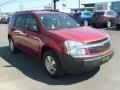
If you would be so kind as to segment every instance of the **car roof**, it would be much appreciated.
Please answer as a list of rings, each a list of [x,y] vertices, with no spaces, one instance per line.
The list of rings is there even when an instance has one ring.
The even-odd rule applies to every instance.
[[[32,10],[30,11],[21,11],[14,13],[17,14],[21,14],[28,13],[41,14],[47,14],[58,13],[62,13],[57,11],[51,10]]]
[[[112,10],[99,10],[95,12],[103,12],[111,11],[115,12]]]

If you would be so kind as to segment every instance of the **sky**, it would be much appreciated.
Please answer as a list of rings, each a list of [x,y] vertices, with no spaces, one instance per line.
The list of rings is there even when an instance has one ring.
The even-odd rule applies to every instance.
[[[0,6],[0,11],[5,12],[14,12],[22,10],[20,9],[21,5],[22,2],[23,10],[38,10],[42,9],[40,10],[44,9],[44,5],[48,5],[51,4],[52,6],[52,0],[0,0],[0,5],[6,2],[10,1],[11,2],[2,6]],[[59,10],[63,9],[63,8],[62,4],[66,4],[68,8],[78,8],[79,6],[78,2],[80,1],[78,0],[59,0],[61,1],[57,2],[57,9],[61,9]],[[106,2],[111,1],[120,1],[120,0],[102,0],[104,1],[98,0],[81,0],[81,4],[86,3],[90,3],[101,2],[105,2],[108,1]]]

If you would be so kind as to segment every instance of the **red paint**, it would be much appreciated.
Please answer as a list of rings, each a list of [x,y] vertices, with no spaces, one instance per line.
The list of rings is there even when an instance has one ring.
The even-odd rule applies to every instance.
[[[39,11],[34,11],[30,14],[34,15],[37,21],[40,28],[40,31],[36,33],[37,32],[32,32],[25,30],[27,29],[22,29],[11,26],[9,26],[9,35],[11,35],[11,36],[14,40],[16,45],[21,48],[25,50],[27,52],[29,52],[33,54],[38,55],[41,53],[41,48],[45,45],[51,47],[54,51],[62,53],[64,53],[64,41],[69,40],[71,40],[81,42],[85,44],[89,42],[91,42],[101,40],[105,38],[107,38],[107,37],[106,33],[103,32],[97,29],[92,28],[88,27],[71,28],[66,28],[59,30],[46,30],[44,26],[40,20],[37,14],[43,13],[41,14],[48,13],[60,13],[58,12]],[[90,49],[87,49],[87,54],[90,54],[88,50]]]

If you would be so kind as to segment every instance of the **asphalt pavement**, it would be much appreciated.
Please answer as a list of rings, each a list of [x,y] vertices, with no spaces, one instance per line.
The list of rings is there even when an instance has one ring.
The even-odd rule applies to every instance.
[[[87,73],[83,73],[78,75],[67,75],[61,78],[57,79],[53,79],[48,76],[44,71],[42,67],[42,65],[40,61],[34,57],[31,56],[21,51],[20,52],[16,54],[12,54],[8,46],[8,41],[7,36],[8,28],[7,30],[8,25],[2,24],[0,24],[0,90],[120,90],[120,30],[116,30],[114,26],[114,28],[106,29],[107,30],[101,29],[101,30],[108,33],[109,34],[111,38],[111,42],[113,46],[115,52],[114,56],[109,62],[102,65],[100,69],[97,69]]]

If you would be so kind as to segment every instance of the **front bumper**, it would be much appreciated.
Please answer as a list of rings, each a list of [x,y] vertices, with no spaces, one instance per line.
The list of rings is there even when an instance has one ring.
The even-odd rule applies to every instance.
[[[84,72],[89,71],[98,67],[102,64],[110,60],[112,57],[114,53],[113,49],[110,50],[104,53],[98,55],[94,55],[90,56],[92,55],[89,56],[89,55],[77,57],[73,57],[69,55],[58,54],[61,62],[63,66],[64,69],[67,70],[68,73],[72,73],[75,74]]]

